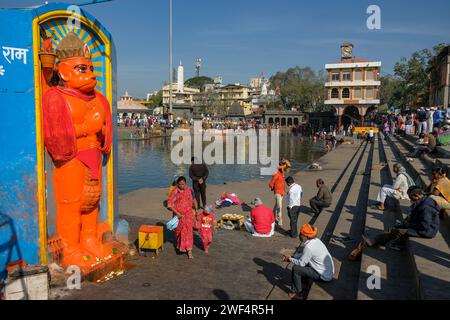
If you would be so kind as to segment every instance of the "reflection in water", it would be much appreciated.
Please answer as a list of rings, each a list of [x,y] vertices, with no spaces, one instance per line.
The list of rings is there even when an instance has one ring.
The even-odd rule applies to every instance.
[[[171,160],[171,148],[176,143],[171,143],[170,138],[153,138],[149,140],[133,141],[118,141],[119,159],[119,193],[123,194],[141,188],[168,187],[175,178],[182,175],[188,176],[189,165],[174,165]],[[209,166],[210,174],[208,180],[208,184],[222,184],[228,181],[238,181],[268,178],[260,175],[261,164],[237,164],[238,154],[245,155],[245,162],[248,163],[249,144],[247,140],[245,148],[234,146],[234,165],[218,164]],[[293,173],[305,167],[323,154],[323,143],[310,144],[309,140],[302,142],[296,136],[280,136],[280,156],[291,160]],[[270,136],[267,143],[267,155],[270,156]],[[226,145],[224,145],[223,162],[226,163]],[[207,146],[211,142],[206,142],[203,147]]]

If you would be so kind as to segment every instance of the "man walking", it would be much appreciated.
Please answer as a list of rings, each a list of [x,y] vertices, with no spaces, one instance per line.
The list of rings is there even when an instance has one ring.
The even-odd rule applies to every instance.
[[[323,209],[330,206],[332,201],[332,196],[330,191],[326,185],[325,187],[324,181],[321,179],[317,179],[316,184],[317,188],[319,188],[318,192],[316,196],[310,199],[310,206],[314,214],[320,214]]]
[[[302,193],[302,188],[299,184],[295,183],[294,179],[290,176],[286,178],[286,183],[288,187],[287,197],[287,208],[288,216],[290,220],[291,233],[291,237],[296,238],[298,237],[298,231],[297,226],[298,216],[300,212],[301,201]]]
[[[193,188],[198,207],[200,207],[200,196],[202,201],[202,208],[206,208],[206,181],[208,177],[209,171],[207,167],[204,163],[199,163],[197,158],[192,157],[191,160],[192,163],[189,169],[189,175],[192,181]]]

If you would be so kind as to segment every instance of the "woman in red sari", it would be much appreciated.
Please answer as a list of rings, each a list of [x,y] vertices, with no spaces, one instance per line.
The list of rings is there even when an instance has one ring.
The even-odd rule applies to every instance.
[[[177,181],[177,186],[170,195],[168,202],[168,209],[172,211],[174,215],[178,215],[179,221],[178,226],[175,230],[176,246],[180,252],[187,252],[189,259],[193,259],[192,250],[194,237],[193,234],[193,230],[195,222],[195,215],[192,208],[196,208],[194,198],[192,194],[192,191],[187,185],[185,177],[179,177]]]

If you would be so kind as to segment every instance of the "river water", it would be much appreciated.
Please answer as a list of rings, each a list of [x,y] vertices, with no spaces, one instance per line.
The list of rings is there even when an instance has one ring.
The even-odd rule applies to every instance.
[[[172,181],[182,174],[188,178],[188,171],[189,165],[175,165],[171,160],[171,150],[176,143],[171,143],[170,138],[152,138],[148,140],[126,140],[118,142],[119,166],[119,194],[124,194],[142,188],[167,188]],[[284,157],[290,160],[292,165],[291,174],[301,170],[324,154],[323,142],[311,143],[308,138],[302,142],[298,136],[279,136],[279,143],[280,157]],[[248,141],[245,150],[238,150],[237,144],[234,149],[235,153],[235,164],[217,164],[208,166],[210,172],[207,184],[221,184],[231,181],[241,181],[253,179],[265,179],[269,177],[260,175],[261,164],[236,164],[236,152],[245,152],[248,160]],[[270,146],[270,136],[267,144]],[[204,146],[211,144],[207,142]],[[270,147],[268,155],[270,156]]]

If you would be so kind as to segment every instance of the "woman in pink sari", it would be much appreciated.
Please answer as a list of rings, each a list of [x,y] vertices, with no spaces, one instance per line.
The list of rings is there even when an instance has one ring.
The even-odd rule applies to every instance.
[[[170,195],[168,202],[168,209],[172,211],[174,215],[178,215],[179,221],[178,226],[175,230],[176,246],[180,252],[187,252],[189,259],[193,258],[192,252],[193,242],[193,231],[195,220],[195,215],[192,208],[196,208],[195,201],[191,189],[187,185],[185,177],[179,177],[177,181],[177,186]]]

